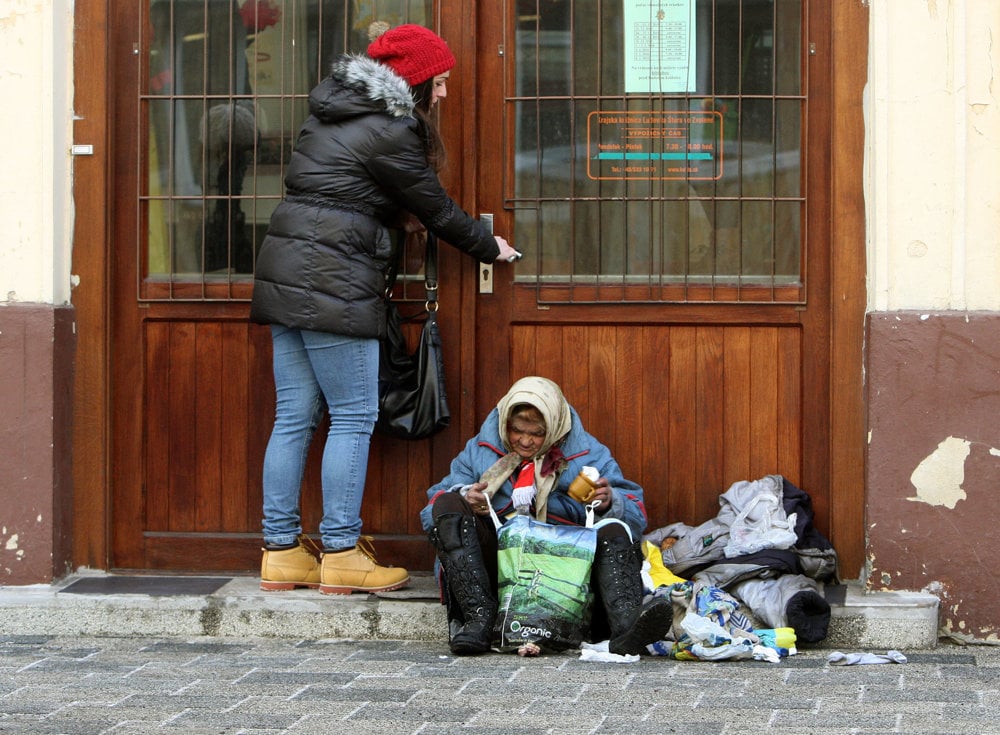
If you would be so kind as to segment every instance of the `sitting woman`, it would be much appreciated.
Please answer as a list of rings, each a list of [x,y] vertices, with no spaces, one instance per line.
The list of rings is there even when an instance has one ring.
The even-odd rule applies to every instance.
[[[480,429],[451,464],[449,475],[428,490],[429,503],[421,512],[421,519],[440,560],[442,590],[448,614],[450,647],[457,656],[483,653],[491,649],[498,608],[497,531],[490,513],[490,503],[502,523],[517,514],[517,506],[526,506],[535,518],[546,523],[584,526],[588,507],[568,493],[570,483],[585,465],[596,468],[600,477],[587,503],[596,503],[596,520],[619,519],[600,528],[590,582],[595,595],[590,637],[594,640],[609,640],[610,653],[635,655],[643,652],[648,644],[665,638],[672,622],[671,604],[662,597],[643,604],[641,536],[647,525],[642,488],[624,477],[609,449],[585,430],[576,411],[567,402],[557,384],[543,377],[526,377],[516,382],[487,417]]]

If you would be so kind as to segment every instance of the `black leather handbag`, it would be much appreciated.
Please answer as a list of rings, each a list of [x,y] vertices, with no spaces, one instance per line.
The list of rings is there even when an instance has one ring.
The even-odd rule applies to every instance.
[[[379,377],[379,412],[376,427],[381,432],[399,438],[414,440],[428,437],[450,425],[450,413],[446,396],[442,347],[437,320],[437,239],[429,231],[427,235],[424,267],[426,299],[423,312],[409,317],[401,316],[396,304],[389,297],[395,278],[395,268],[390,276],[386,299],[387,315],[387,335],[381,342]],[[414,352],[410,353],[402,328],[402,323],[423,319],[419,342]]]

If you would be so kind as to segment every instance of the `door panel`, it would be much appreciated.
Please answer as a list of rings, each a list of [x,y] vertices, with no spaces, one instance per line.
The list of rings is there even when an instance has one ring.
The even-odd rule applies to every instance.
[[[244,322],[191,321],[151,321],[146,323],[146,395],[148,435],[145,442],[147,525],[150,532],[241,532],[259,521],[255,478],[260,474],[263,445],[261,431],[251,431],[261,412],[251,408],[257,402],[263,403],[274,388],[251,384],[249,377],[255,354],[265,353],[269,348],[263,331]],[[225,486],[225,502],[217,490]]]
[[[529,372],[559,381],[591,431],[609,445],[627,472],[645,487],[651,529],[677,521],[697,524],[718,512],[718,496],[733,482],[779,472],[811,494],[821,529],[830,531],[830,489],[829,158],[829,55],[809,51],[830,48],[830,4],[800,0],[693,0],[688,3],[546,3],[506,0],[503,15],[482,15],[478,63],[486,77],[503,83],[483,86],[481,137],[510,155],[484,162],[479,191],[480,209],[494,214],[495,229],[526,254],[522,262],[495,268],[492,293],[478,296],[479,374],[496,376],[477,385],[477,401],[484,413],[515,379]],[[652,68],[657,42],[684,50],[669,69]],[[636,78],[636,43],[648,47],[645,82]]]
[[[558,382],[590,431],[611,447],[627,475],[645,488],[651,525],[658,527],[683,518],[709,518],[718,511],[718,487],[730,478],[757,478],[781,468],[789,478],[801,477],[801,331],[795,326],[597,326],[513,325],[511,332],[512,375],[542,374]]]
[[[297,132],[307,113],[307,96],[338,52],[365,50],[372,21],[432,23],[435,4],[425,0],[110,0],[114,79],[115,194],[113,261],[111,401],[112,408],[111,567],[187,571],[253,571],[259,563],[262,462],[275,411],[268,328],[247,322],[254,259],[272,212],[283,193],[283,172]],[[432,555],[416,517],[423,500],[407,490],[430,485],[432,441],[409,444],[376,436],[372,445],[372,465],[362,514],[365,533],[376,535],[387,560],[415,568],[429,568]],[[319,467],[326,424],[319,427],[309,456],[301,503],[304,529],[316,533],[321,505]],[[398,298],[423,303],[420,253],[405,253]]]

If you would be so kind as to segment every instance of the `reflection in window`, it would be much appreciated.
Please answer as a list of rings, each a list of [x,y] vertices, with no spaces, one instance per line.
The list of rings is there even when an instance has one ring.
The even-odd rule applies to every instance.
[[[346,51],[362,53],[368,44],[368,26],[377,19],[395,25],[405,22],[425,24],[431,19],[432,0],[146,0],[146,83],[140,93],[140,114],[149,135],[139,163],[146,186],[139,199],[148,282],[224,282],[248,278],[271,215],[283,193],[283,174],[298,130],[308,113],[308,93],[323,76],[335,56]]]
[[[515,241],[539,256],[518,267],[518,280],[649,287],[645,295],[628,297],[661,300],[664,286],[728,285],[773,287],[800,284],[803,236],[802,143],[806,100],[802,75],[802,22],[805,0],[684,0],[667,3],[654,0],[513,0],[514,55],[513,86],[507,91],[505,117],[516,151],[506,187],[507,204],[515,210]],[[625,35],[639,26],[626,28],[626,18],[642,12],[642,47],[648,59],[650,38],[658,38],[676,59],[678,44],[694,56],[692,87],[668,92],[629,91]],[[658,122],[627,135],[648,134],[645,140],[627,139],[625,124],[595,125],[594,113],[630,113],[613,119],[667,118],[673,112],[673,133]],[[685,14],[684,21],[656,33],[658,21],[677,21],[661,11],[668,6]],[[682,290],[680,300],[701,298]]]

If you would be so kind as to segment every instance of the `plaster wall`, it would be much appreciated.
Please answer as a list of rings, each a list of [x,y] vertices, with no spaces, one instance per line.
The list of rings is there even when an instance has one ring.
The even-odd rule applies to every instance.
[[[48,582],[66,573],[70,569],[72,496],[71,492],[72,374],[75,343],[72,308],[34,304],[0,307],[0,404],[3,408],[3,420],[0,424],[0,585]]]
[[[0,584],[42,582],[65,571],[69,558],[68,522],[71,494],[72,377],[75,342],[75,323],[69,302],[71,286],[70,262],[72,230],[71,173],[73,1],[0,0],[0,98],[5,106],[0,116],[0,139],[4,143],[0,171],[0,295],[0,405],[4,406],[0,426]]]
[[[1000,74],[1000,4],[994,0],[873,0],[870,5],[870,32],[866,190],[868,205],[868,311],[927,310],[999,310],[1000,304],[1000,175],[1000,110],[996,98]]]
[[[1000,440],[996,423],[1000,403],[1000,175],[1000,111],[996,98],[1000,53],[1000,3],[989,0],[871,0],[870,11],[869,83],[866,113],[867,142],[865,179],[868,226],[868,318],[866,365],[869,423],[867,469],[868,584],[875,589],[927,590],[941,597],[941,625],[949,634],[972,639],[996,639],[1000,633],[1000,547],[983,541],[993,535],[989,523],[1000,495]]]
[[[71,198],[72,52],[73,3],[0,0],[0,99],[4,99],[5,114],[0,115],[0,137],[4,142],[4,164],[0,169],[0,220],[6,224],[0,238],[0,303],[21,302],[60,304],[69,302],[72,219]]]

